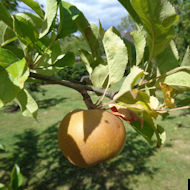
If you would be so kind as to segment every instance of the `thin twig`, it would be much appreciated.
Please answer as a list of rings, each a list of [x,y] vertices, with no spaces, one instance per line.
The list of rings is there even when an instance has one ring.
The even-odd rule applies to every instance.
[[[166,113],[174,111],[186,109],[190,109],[190,105],[186,106],[174,108],[167,110],[157,110],[157,112],[162,113]]]

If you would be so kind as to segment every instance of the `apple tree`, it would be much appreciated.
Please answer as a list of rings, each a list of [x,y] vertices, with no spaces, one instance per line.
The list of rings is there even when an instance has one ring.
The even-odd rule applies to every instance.
[[[190,51],[188,47],[183,58],[179,57],[178,51],[173,40],[174,34],[174,26],[179,18],[173,6],[166,0],[159,0],[155,1],[149,0],[118,0],[130,15],[133,19],[136,25],[136,29],[131,32],[133,43],[121,37],[115,26],[105,30],[100,22],[98,26],[91,25],[81,11],[75,6],[65,1],[57,0],[47,0],[45,13],[41,8],[39,4],[35,1],[21,0],[34,11],[32,12],[21,12],[14,14],[10,14],[1,2],[0,5],[0,108],[14,100],[19,104],[23,116],[28,116],[37,118],[38,106],[36,102],[26,88],[26,84],[31,83],[37,83],[41,80],[51,84],[58,84],[78,91],[81,95],[88,109],[104,109],[108,110],[118,117],[129,123],[134,130],[145,138],[146,141],[151,145],[155,144],[159,147],[163,144],[166,138],[166,134],[164,128],[157,123],[157,117],[175,110],[185,109],[189,109],[190,107],[185,99],[177,104],[175,100],[178,95],[186,91],[190,91]],[[55,77],[55,73],[60,70],[75,63],[76,55],[72,52],[63,53],[61,46],[61,40],[78,31],[81,33],[89,46],[89,50],[80,48],[80,59],[85,66],[88,73],[91,84],[74,83],[68,80],[61,80]],[[120,80],[124,80],[119,90],[115,92],[111,90],[112,85],[119,82]],[[94,92],[97,96],[97,100],[94,104],[88,92]],[[163,94],[164,101],[159,100],[158,95],[159,90]],[[101,44],[102,45],[106,56],[102,56]],[[110,101],[105,102],[103,97],[108,97]]]

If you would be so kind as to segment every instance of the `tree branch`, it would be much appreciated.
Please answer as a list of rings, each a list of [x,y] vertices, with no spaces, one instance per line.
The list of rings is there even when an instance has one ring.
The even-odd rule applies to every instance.
[[[71,82],[69,81],[63,80],[59,80],[53,77],[45,76],[46,75],[41,75],[36,73],[30,72],[30,76],[29,77],[37,79],[48,82],[50,84],[57,84],[71,88],[81,93],[84,93],[84,91],[91,91],[102,95],[103,94],[104,94],[105,89],[101,88],[93,88],[95,87],[80,84]],[[111,99],[113,99],[113,98],[116,93],[116,92],[107,91],[105,95],[107,97]]]

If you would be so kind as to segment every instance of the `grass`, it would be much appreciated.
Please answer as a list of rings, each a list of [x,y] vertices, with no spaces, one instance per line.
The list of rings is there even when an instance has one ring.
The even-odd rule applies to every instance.
[[[46,95],[39,94],[35,94],[40,106],[38,121],[28,118],[23,117],[19,111],[13,114],[0,112],[0,142],[6,146],[7,152],[0,155],[0,182],[4,184],[8,182],[11,169],[16,162],[19,165],[22,173],[25,177],[22,189],[33,190],[179,190],[183,190],[187,189],[187,182],[190,177],[190,116],[190,110],[174,112],[166,119],[159,119],[159,123],[167,130],[167,140],[164,146],[160,150],[150,146],[127,125],[127,140],[124,149],[120,155],[113,159],[97,166],[86,169],[81,169],[70,164],[62,155],[57,145],[57,129],[60,122],[64,115],[70,111],[77,108],[85,108],[80,94],[70,89],[58,86],[48,85],[43,87],[46,91]]]

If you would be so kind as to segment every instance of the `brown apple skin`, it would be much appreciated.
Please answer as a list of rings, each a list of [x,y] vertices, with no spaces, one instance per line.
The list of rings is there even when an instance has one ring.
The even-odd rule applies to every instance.
[[[76,110],[67,114],[62,121],[59,127],[58,132],[58,140],[59,146],[65,157],[73,164],[83,168],[89,167],[107,160],[112,158],[119,154],[124,146],[126,135],[125,128],[122,122],[119,118],[115,116],[111,113],[107,111],[99,109],[92,110]]]

